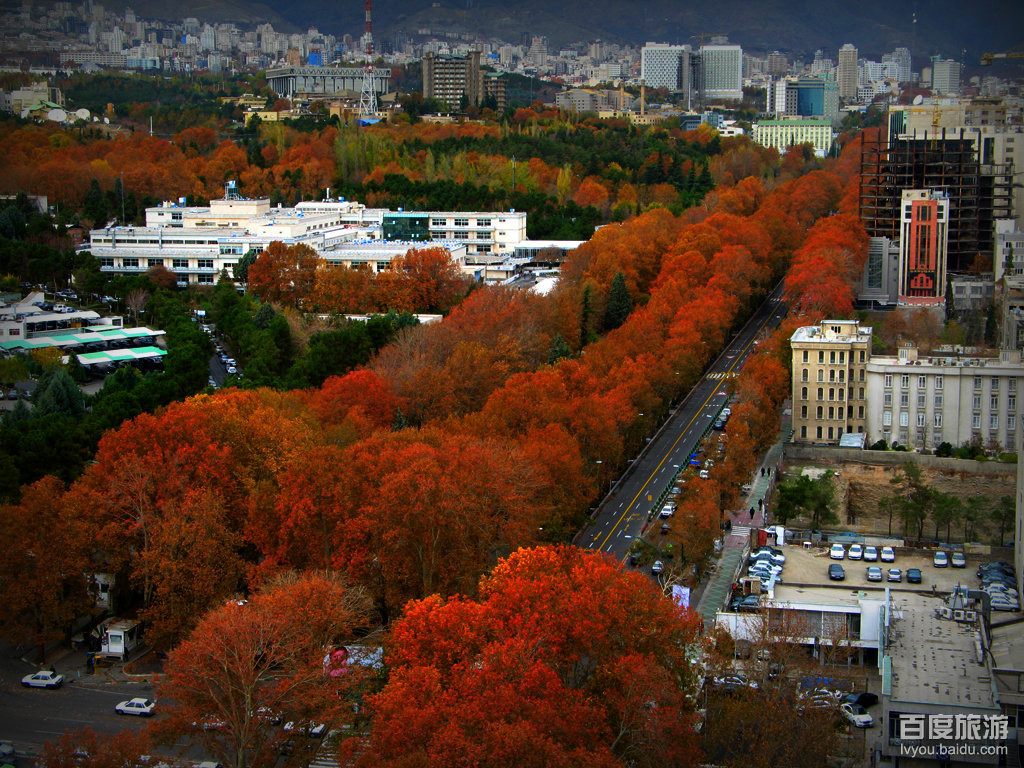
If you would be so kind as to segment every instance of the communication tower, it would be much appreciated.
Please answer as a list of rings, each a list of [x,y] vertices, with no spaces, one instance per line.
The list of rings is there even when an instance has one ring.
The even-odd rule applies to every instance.
[[[366,0],[365,7],[365,47],[366,61],[364,65],[361,89],[359,113],[361,117],[374,117],[377,111],[377,99],[374,78],[373,51],[372,28],[371,0]]]

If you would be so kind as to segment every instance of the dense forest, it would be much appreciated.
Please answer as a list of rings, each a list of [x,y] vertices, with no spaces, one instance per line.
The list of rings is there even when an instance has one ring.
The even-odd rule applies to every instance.
[[[7,123],[0,126],[8,188],[42,190],[66,206],[82,208],[95,178],[101,194],[119,180],[137,196],[210,198],[232,177],[247,194],[302,200],[335,188],[356,191],[370,205],[434,199],[435,190],[489,189],[495,205],[535,195],[552,213],[546,232],[560,232],[579,210],[620,225],[601,228],[567,258],[557,288],[547,296],[482,285],[468,292],[442,279],[430,295],[447,314],[441,323],[415,326],[396,313],[365,327],[323,326],[306,317],[273,253],[249,265],[255,296],[239,296],[227,274],[213,290],[189,296],[156,287],[151,274],[124,288],[150,287],[146,316],[168,328],[168,346],[195,344],[163,373],[122,380],[89,404],[75,397],[70,373],[51,361],[54,413],[23,412],[2,431],[23,430],[3,455],[10,465],[27,442],[87,431],[73,455],[18,468],[1,514],[12,536],[0,573],[12,619],[0,630],[10,641],[46,644],[91,603],[85,573],[116,572],[123,599],[146,621],[148,642],[168,654],[163,696],[177,702],[150,736],[158,740],[199,739],[225,764],[270,765],[271,727],[249,709],[239,712],[190,685],[190,670],[205,669],[234,685],[259,674],[275,683],[251,689],[267,710],[353,727],[350,758],[364,765],[456,765],[470,748],[481,765],[507,765],[526,750],[548,765],[628,765],[641,753],[654,765],[696,765],[702,758],[693,724],[697,623],[639,574],[563,545],[583,522],[589,506],[772,287],[783,280],[792,315],[749,361],[737,381],[724,461],[679,504],[677,542],[688,561],[702,565],[712,555],[721,520],[761,449],[775,440],[789,380],[788,339],[796,325],[852,314],[853,284],[863,267],[867,240],[855,214],[857,142],[822,167],[798,149],[781,158],[743,140],[595,122],[572,124],[531,109],[508,124],[299,129],[278,124],[258,126],[258,137],[232,142],[210,128],[186,128],[171,142],[144,136],[92,139],[53,129]],[[210,344],[187,316],[191,307],[204,307],[253,373],[246,386],[199,394]],[[323,644],[350,640],[374,627],[384,627],[387,676],[323,675]],[[211,667],[213,650],[225,641],[265,669]],[[90,265],[65,261],[65,276],[101,280]],[[381,309],[410,295],[401,280],[387,286]],[[103,433],[97,414],[133,397]],[[198,733],[196,714],[215,715],[226,728]],[[11,256],[6,265],[22,276],[34,259]],[[253,627],[279,627],[284,643],[259,635]],[[240,593],[252,599],[243,607],[224,600]]]

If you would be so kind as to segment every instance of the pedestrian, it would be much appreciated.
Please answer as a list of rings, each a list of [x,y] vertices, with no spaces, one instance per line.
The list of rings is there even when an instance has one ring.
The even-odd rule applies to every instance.
[[[758,500],[758,508],[761,509],[763,508],[763,498]]]
[[[763,466],[761,469],[761,475],[762,477],[765,476],[766,472],[765,468]]]
[[[753,520],[755,513],[755,511],[753,507],[751,507],[749,511],[750,513],[750,519]]]

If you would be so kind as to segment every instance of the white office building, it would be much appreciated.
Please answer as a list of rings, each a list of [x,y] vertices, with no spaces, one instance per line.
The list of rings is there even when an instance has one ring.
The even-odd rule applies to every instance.
[[[700,50],[701,91],[704,99],[720,99],[741,100],[743,96],[742,89],[742,71],[743,55],[741,45],[704,45]]]
[[[648,88],[666,88],[672,91],[686,91],[690,90],[691,50],[690,45],[677,45],[648,42],[641,49],[641,78]]]

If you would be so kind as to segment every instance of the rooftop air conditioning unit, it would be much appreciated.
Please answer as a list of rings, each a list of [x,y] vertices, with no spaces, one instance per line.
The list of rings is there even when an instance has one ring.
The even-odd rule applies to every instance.
[[[952,619],[952,610],[947,607],[941,607],[940,610],[940,617],[947,619]]]
[[[977,612],[973,610],[965,610],[964,613],[964,620],[968,622],[973,622],[977,620]]]
[[[958,610],[954,610],[953,615],[954,620],[962,622],[965,621],[965,611],[961,609],[956,609]]]

